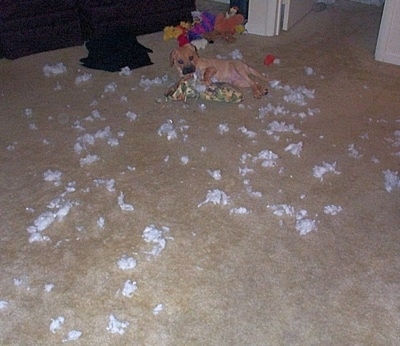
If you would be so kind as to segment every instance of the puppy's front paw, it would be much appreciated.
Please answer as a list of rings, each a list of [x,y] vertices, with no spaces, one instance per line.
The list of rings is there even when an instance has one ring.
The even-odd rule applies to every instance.
[[[263,88],[260,86],[256,88],[253,93],[254,97],[255,98],[259,99],[263,96],[267,95],[268,94],[268,90],[267,88]]]

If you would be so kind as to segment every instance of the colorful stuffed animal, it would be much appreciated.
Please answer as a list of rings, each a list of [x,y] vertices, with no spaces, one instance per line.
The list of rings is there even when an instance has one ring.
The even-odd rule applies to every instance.
[[[204,100],[231,103],[238,103],[243,101],[244,97],[241,91],[230,84],[217,82],[206,86],[193,76],[189,76],[181,80],[176,86],[169,89],[164,95],[168,100],[181,101],[187,101],[188,98],[192,98]]]
[[[200,12],[196,11],[191,13],[194,19],[194,21],[191,27],[188,31],[188,38],[190,42],[197,39],[201,39],[205,33],[212,32],[214,29],[215,17],[216,16],[208,12]]]
[[[206,37],[209,41],[213,41],[218,38],[221,38],[226,41],[230,43],[234,42],[236,40],[234,35],[237,33],[243,33],[245,30],[244,26],[245,20],[244,16],[237,13],[238,9],[237,7],[232,7],[229,12],[225,13],[220,13],[216,16],[214,24],[214,30],[206,35]]]
[[[163,33],[163,39],[166,40],[172,39],[176,39],[185,32],[183,30],[181,27],[177,26],[168,26],[164,28]]]

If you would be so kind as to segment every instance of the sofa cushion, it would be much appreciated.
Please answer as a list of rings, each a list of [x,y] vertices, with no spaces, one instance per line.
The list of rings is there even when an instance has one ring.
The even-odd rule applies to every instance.
[[[0,21],[7,21],[21,18],[25,18],[37,16],[43,16],[43,14],[50,15],[54,13],[57,13],[71,10],[77,13],[77,4],[78,0],[9,0],[0,0]]]
[[[119,28],[128,29],[134,32],[138,35],[150,33],[163,30],[165,26],[179,24],[180,21],[188,21],[192,19],[191,13],[195,8],[195,0],[166,1],[142,0],[81,0],[80,4],[82,21],[85,32],[85,36],[92,37],[97,37],[105,35],[109,29],[113,30]]]
[[[14,59],[31,54],[83,44],[79,18],[77,14],[68,10],[67,12],[55,13],[51,15],[43,15],[25,18],[20,18],[5,22],[0,22],[0,51],[3,56],[9,59]]]

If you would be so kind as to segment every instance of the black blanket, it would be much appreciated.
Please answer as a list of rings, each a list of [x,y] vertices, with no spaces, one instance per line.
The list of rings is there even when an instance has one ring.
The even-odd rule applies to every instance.
[[[85,43],[86,47],[88,50],[88,57],[80,59],[81,64],[85,67],[113,72],[118,71],[125,67],[133,69],[153,64],[148,54],[154,52],[150,49],[145,47],[139,43],[134,35],[126,32],[115,32],[103,37],[91,39]]]

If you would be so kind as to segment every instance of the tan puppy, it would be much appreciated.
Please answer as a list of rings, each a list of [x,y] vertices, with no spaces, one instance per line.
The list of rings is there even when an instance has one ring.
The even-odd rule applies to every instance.
[[[183,78],[195,73],[198,78],[205,83],[209,84],[215,81],[231,84],[238,87],[251,87],[255,98],[259,98],[268,93],[268,89],[263,87],[249,76],[255,77],[265,82],[269,82],[267,78],[244,62],[240,60],[209,59],[200,57],[195,47],[190,44],[187,44],[172,51],[170,55],[170,60],[171,66],[175,66]]]

